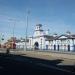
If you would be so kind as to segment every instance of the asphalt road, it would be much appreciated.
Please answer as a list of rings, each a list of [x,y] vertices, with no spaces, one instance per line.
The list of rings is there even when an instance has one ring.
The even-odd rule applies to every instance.
[[[0,75],[54,75],[52,74],[57,75],[75,75],[74,71],[72,72],[73,71],[70,72],[55,68],[58,67],[55,65],[59,63],[63,60],[57,60],[51,61],[45,60],[34,58],[29,57],[25,56],[16,55],[12,55],[8,54],[10,55],[4,54],[0,54]],[[48,67],[47,65],[50,64],[52,65]],[[52,67],[53,66],[55,67]]]

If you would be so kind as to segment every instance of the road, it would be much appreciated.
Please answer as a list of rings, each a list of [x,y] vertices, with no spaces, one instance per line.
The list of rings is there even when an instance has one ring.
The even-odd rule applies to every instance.
[[[0,75],[54,75],[52,74],[59,75],[71,75],[75,74],[74,71],[67,71],[60,69],[60,65],[58,69],[57,67],[57,64],[61,62],[63,60],[58,60],[60,59],[50,61],[38,58],[29,57],[25,56],[18,55],[8,54],[10,55],[5,54],[1,54],[0,52]],[[48,65],[49,63],[49,67]]]

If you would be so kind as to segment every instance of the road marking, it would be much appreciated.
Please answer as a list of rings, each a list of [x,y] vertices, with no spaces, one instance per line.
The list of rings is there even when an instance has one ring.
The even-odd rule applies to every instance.
[[[58,68],[58,67],[53,66],[41,63],[36,63],[36,65],[42,66],[48,68],[50,68],[58,70],[65,72],[72,73],[74,74],[75,72],[72,72],[68,70]]]

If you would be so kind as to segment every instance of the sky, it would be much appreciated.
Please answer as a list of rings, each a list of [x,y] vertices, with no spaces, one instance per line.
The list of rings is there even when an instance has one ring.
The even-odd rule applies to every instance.
[[[50,34],[56,33],[59,34],[63,34],[67,31],[69,31],[74,34],[75,32],[75,0],[0,0],[0,35],[3,34],[5,39],[9,37],[13,36],[13,30],[14,32],[14,36],[19,37],[25,37],[26,32],[27,18],[27,14],[28,16],[28,28],[27,33],[28,31],[27,35],[29,36],[31,35],[32,37],[34,30],[34,29],[37,23],[38,24],[42,24],[44,29],[45,30],[49,29],[50,30]],[[28,11],[30,11],[29,13],[28,15]]]

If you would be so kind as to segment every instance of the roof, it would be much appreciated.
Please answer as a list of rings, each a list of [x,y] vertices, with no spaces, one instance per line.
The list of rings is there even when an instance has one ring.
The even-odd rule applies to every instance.
[[[47,37],[46,41],[55,40],[62,40],[71,39],[75,39],[75,35],[67,35],[66,34],[62,35],[53,37],[55,36],[45,36]]]
[[[47,35],[44,35],[45,38],[46,36],[46,41],[50,40],[54,40],[55,38],[55,37]]]
[[[57,38],[61,40],[64,39],[75,39],[75,35],[69,35],[63,34],[65,35],[61,35]],[[61,38],[63,36],[66,38]]]
[[[44,35],[33,37],[28,37],[30,38],[34,38],[45,37],[46,39],[46,41],[57,40],[62,40],[71,39],[75,39],[75,35],[74,34],[72,35],[68,35],[65,34],[61,35],[55,35],[57,36],[49,35]]]
[[[35,26],[42,26],[42,24],[38,24]]]
[[[26,39],[24,39],[20,40],[22,39],[18,39],[17,38],[16,43],[21,42],[29,42],[29,39],[24,40]]]

